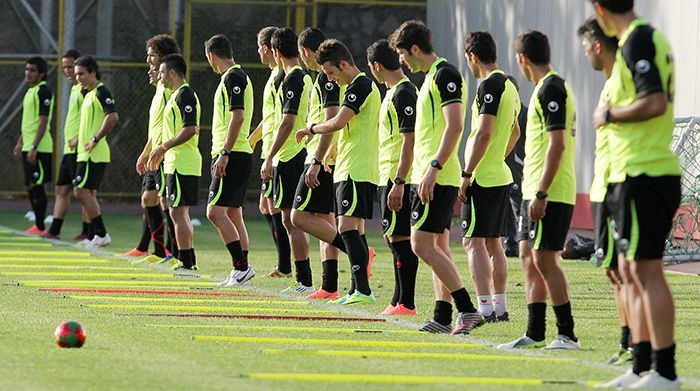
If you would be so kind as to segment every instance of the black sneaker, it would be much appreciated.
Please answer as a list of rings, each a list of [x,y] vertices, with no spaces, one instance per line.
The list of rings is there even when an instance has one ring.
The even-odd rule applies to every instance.
[[[437,334],[448,334],[452,333],[452,329],[451,325],[443,325],[436,321],[430,318],[424,325],[418,329],[418,331],[427,332]]]
[[[495,311],[488,315],[484,315],[484,322],[487,323],[494,323],[498,321]]]
[[[498,322],[506,322],[510,321],[509,317],[509,313],[506,311],[501,315],[496,317]]]

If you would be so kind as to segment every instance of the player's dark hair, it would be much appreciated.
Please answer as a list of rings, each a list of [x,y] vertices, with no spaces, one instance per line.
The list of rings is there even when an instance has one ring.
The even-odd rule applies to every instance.
[[[385,68],[391,71],[394,71],[400,68],[399,56],[396,51],[391,48],[388,40],[382,39],[373,43],[367,50],[367,58],[370,63],[377,62],[381,64]]]
[[[47,68],[48,68],[46,60],[39,56],[33,56],[26,60],[26,64],[31,64],[36,66],[37,67],[37,71],[41,74],[43,74],[42,79],[43,80],[47,80]]]
[[[70,58],[74,60],[75,60],[82,56],[81,55],[79,51],[75,49],[69,49],[63,54],[62,58]]]
[[[233,59],[232,47],[229,39],[225,35],[221,34],[217,34],[208,39],[204,44],[207,53],[212,53],[218,57],[222,59]]]
[[[170,54],[161,59],[161,63],[166,65],[166,70],[174,70],[178,76],[183,77],[183,79],[186,74],[187,70],[187,66],[183,56],[179,54]]]
[[[616,51],[618,47],[618,41],[616,37],[608,37],[603,31],[595,18],[596,17],[590,17],[578,28],[577,33],[579,37],[587,39],[591,41],[599,41],[608,51]]]
[[[314,52],[318,49],[321,44],[325,39],[325,35],[320,29],[313,27],[308,27],[301,32],[298,38],[298,44],[299,46],[310,50]]]
[[[511,75],[505,75],[506,79],[512,82],[517,92],[519,92],[519,84],[517,80]]]
[[[297,34],[290,28],[284,27],[278,29],[272,34],[271,41],[271,47],[279,51],[284,58],[298,58]]]
[[[341,61],[345,61],[351,65],[355,65],[352,55],[346,45],[335,39],[328,39],[322,43],[316,52],[316,62],[321,65],[327,62],[334,66],[339,68]]]
[[[634,7],[634,0],[591,0],[592,3],[599,3],[602,7],[607,9],[613,13],[618,14],[624,13],[633,9]]]
[[[274,33],[278,28],[273,26],[263,27],[258,33],[257,36],[259,41],[262,41],[263,45],[269,48],[270,49],[272,48],[271,44],[271,40],[272,36]]]
[[[171,36],[167,34],[160,34],[152,37],[148,40],[146,42],[147,47],[151,48],[157,53],[160,58],[164,57],[170,54],[180,53],[180,49],[178,44],[176,40]]]
[[[96,60],[91,56],[80,56],[75,62],[73,66],[80,66],[86,68],[88,73],[95,73],[98,80],[101,78],[98,64]]]
[[[401,24],[399,28],[392,33],[389,40],[391,45],[394,49],[400,48],[410,52],[411,46],[416,45],[424,53],[428,54],[433,52],[432,39],[432,33],[422,21],[414,20],[410,20]]]
[[[483,31],[479,31],[477,32],[472,32],[468,33],[465,39],[465,53],[469,54],[474,53],[483,64],[491,64],[497,62],[497,49],[495,41],[489,32]]]
[[[519,35],[514,42],[514,49],[516,53],[525,55],[534,65],[546,65],[550,63],[550,47],[547,36],[541,32],[536,30],[527,30]]]

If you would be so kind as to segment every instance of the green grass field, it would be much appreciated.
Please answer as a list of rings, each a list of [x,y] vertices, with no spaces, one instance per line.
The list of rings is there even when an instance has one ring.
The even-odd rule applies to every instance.
[[[241,289],[224,292],[258,295],[241,297],[189,295],[119,294],[39,291],[38,287],[83,287],[181,290],[194,293],[213,292],[204,280],[173,278],[160,269],[135,266],[124,260],[61,254],[78,248],[47,245],[38,240],[23,240],[9,234],[0,234],[0,277],[3,301],[0,322],[0,389],[257,389],[419,389],[464,389],[464,383],[475,382],[480,389],[527,388],[583,388],[572,383],[536,385],[537,380],[582,382],[606,380],[622,372],[625,368],[601,365],[617,348],[619,332],[610,289],[602,271],[585,262],[563,261],[570,280],[576,328],[584,349],[576,352],[530,350],[522,352],[501,352],[488,345],[511,340],[524,332],[527,314],[523,296],[523,276],[517,259],[510,259],[508,294],[511,322],[484,325],[465,338],[419,334],[410,332],[420,322],[432,316],[433,296],[429,270],[424,264],[420,265],[417,287],[418,316],[380,322],[354,321],[316,321],[195,317],[153,317],[145,314],[186,313],[190,314],[305,315],[332,317],[367,317],[381,319],[377,314],[386,307],[393,288],[393,275],[389,253],[378,232],[368,232],[368,239],[377,251],[371,283],[378,301],[375,305],[349,308],[308,302],[276,294],[292,281],[264,277],[276,264],[276,254],[264,220],[251,219],[247,222],[251,238],[250,261],[258,273],[252,290]],[[676,298],[677,316],[678,371],[688,388],[700,386],[700,358],[696,352],[700,337],[697,297],[700,290],[697,277],[677,274],[667,274]],[[200,273],[222,278],[230,268],[229,256],[213,228],[204,216],[195,216],[203,222],[194,235]],[[138,239],[141,223],[138,215],[106,214],[104,218],[114,242],[106,249],[117,254],[130,249]],[[61,321],[78,320],[88,331],[87,345],[80,349],[60,349],[53,340],[53,331]],[[1,212],[0,226],[22,230],[29,225],[20,212]],[[452,250],[464,278],[469,282],[465,252],[456,244]],[[79,229],[79,219],[72,214],[64,226],[63,237],[72,237]],[[340,289],[349,288],[348,261],[340,257]],[[311,252],[315,285],[320,284],[321,269],[317,251]],[[548,313],[548,340],[557,334],[552,309]],[[230,342],[192,336],[224,336],[238,338]],[[356,375],[342,378],[326,379],[306,375]],[[359,333],[358,328],[384,331]],[[103,281],[74,283],[70,280],[94,280]],[[310,248],[318,249],[314,239]],[[111,278],[104,273],[119,273]],[[470,282],[466,288],[473,294]]]

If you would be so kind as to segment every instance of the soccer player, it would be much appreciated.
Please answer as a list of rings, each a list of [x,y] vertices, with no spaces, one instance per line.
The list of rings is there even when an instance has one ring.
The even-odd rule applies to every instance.
[[[580,349],[580,343],[574,333],[574,324],[568,290],[568,280],[559,262],[560,253],[564,246],[576,198],[576,180],[574,162],[574,146],[576,123],[574,94],[568,83],[555,72],[550,62],[550,49],[547,36],[538,31],[530,30],[518,35],[514,45],[518,64],[525,77],[535,85],[529,105],[523,183],[523,196],[518,237],[520,241],[520,256],[525,276],[525,288],[528,311],[528,327],[525,335],[509,343],[499,345],[500,350],[542,345],[545,338],[546,317],[546,299],[550,297],[557,321],[558,335],[546,348],[551,349]]]
[[[68,212],[70,205],[70,200],[76,168],[78,137],[80,122],[80,113],[85,91],[81,91],[81,86],[75,79],[74,64],[81,54],[75,49],[70,49],[61,57],[61,67],[66,80],[72,85],[69,100],[67,112],[64,124],[64,148],[59,170],[58,178],[55,184],[56,199],[54,206],[52,224],[44,237],[50,239],[60,239],[60,233],[65,216]],[[83,209],[83,231],[73,239],[80,241],[87,238],[88,228],[88,220]]]
[[[382,214],[383,235],[393,255],[394,276],[395,282],[394,291],[390,304],[382,313],[386,315],[416,315],[416,309],[414,299],[416,277],[419,260],[411,248],[410,237],[410,196],[411,166],[413,159],[414,135],[417,88],[405,75],[401,67],[397,53],[390,46],[388,40],[382,39],[372,44],[367,50],[368,66],[377,81],[385,84],[388,90],[381,104],[379,116],[379,197]]]
[[[47,69],[47,62],[42,57],[30,57],[25,64],[25,80],[29,87],[24,97],[21,127],[21,133],[15,146],[13,152],[15,156],[22,159],[24,171],[24,182],[35,217],[35,224],[24,232],[28,234],[41,235],[46,234],[44,221],[47,207],[47,198],[44,183],[51,181],[53,143],[50,131],[50,124],[54,103],[54,96],[46,81]]]
[[[112,94],[100,80],[99,66],[96,60],[88,55],[76,59],[74,68],[75,76],[82,89],[87,91],[84,97],[80,113],[80,126],[79,126],[75,177],[73,182],[75,195],[80,202],[90,222],[89,237],[81,242],[85,247],[102,247],[111,243],[111,238],[108,234],[101,215],[101,209],[96,196],[107,166],[110,161],[110,150],[106,138],[114,129],[118,123],[119,119]]]
[[[293,132],[304,127],[308,111],[309,96],[312,89],[312,78],[303,70],[300,64],[296,33],[287,27],[275,30],[270,41],[275,58],[284,70],[285,76],[279,91],[278,99],[281,104],[278,113],[282,118],[274,133],[273,142],[261,168],[261,178],[265,181],[273,178],[274,206],[282,210],[283,224],[287,231],[295,264],[296,282],[284,291],[307,294],[314,293],[308,251],[308,235],[291,223],[291,211],[294,199],[294,190],[303,174],[306,155],[304,144],[296,143]]]
[[[474,306],[463,284],[449,249],[449,226],[460,183],[460,164],[457,154],[457,148],[462,132],[465,114],[466,90],[462,76],[457,69],[443,58],[438,57],[433,50],[431,32],[423,22],[413,20],[404,22],[391,36],[390,43],[397,52],[402,63],[408,66],[411,72],[425,72],[426,76],[417,97],[413,170],[411,180],[412,184],[411,242],[413,251],[431,267],[436,297],[434,317],[421,328],[423,332],[465,334],[484,322],[484,318]],[[452,306],[453,299],[459,313],[453,330],[452,326]]]
[[[364,235],[365,219],[372,219],[373,203],[379,178],[378,165],[378,133],[376,129],[381,101],[380,93],[375,83],[356,67],[352,55],[343,43],[332,38],[323,42],[316,52],[316,61],[329,79],[340,85],[347,85],[342,106],[336,116],[319,124],[314,124],[297,132],[296,137],[298,143],[305,138],[309,141],[315,134],[324,135],[339,131],[338,146],[338,154],[333,175],[336,206],[339,221],[337,232],[331,224],[322,225],[323,231],[313,234],[320,239],[346,252],[350,261],[353,284],[349,293],[332,302],[345,305],[371,303],[375,302],[369,283],[369,249]]]
[[[676,375],[674,332],[675,311],[672,295],[664,276],[662,258],[666,239],[672,226],[672,220],[679,205],[681,195],[680,178],[681,172],[678,160],[669,148],[673,134],[674,63],[671,48],[664,34],[634,13],[634,0],[593,0],[597,20],[606,35],[618,37],[619,45],[610,80],[609,99],[601,103],[595,111],[593,120],[596,127],[611,125],[608,141],[609,154],[615,158],[615,164],[610,165],[605,203],[612,217],[612,229],[619,251],[618,266],[623,282],[624,295],[628,304],[628,311],[633,343],[633,369],[604,385],[609,387],[650,388],[680,388],[680,381]]]
[[[262,120],[248,138],[252,149],[260,141],[262,141],[261,156],[263,160],[267,157],[273,140],[273,135],[279,123],[277,112],[281,110],[277,108],[279,88],[285,76],[284,70],[278,64],[272,52],[271,37],[278,27],[264,27],[258,34],[257,38],[258,52],[261,63],[268,66],[271,71],[263,91]],[[291,249],[286,229],[283,224],[281,210],[275,207],[272,198],[272,186],[271,181],[263,181],[260,194],[259,209],[268,223],[278,254],[278,266],[268,274],[269,277],[278,278],[291,277]]]
[[[224,34],[217,34],[205,42],[205,54],[213,71],[221,76],[221,80],[215,92],[212,125],[212,176],[207,209],[207,216],[217,229],[231,256],[233,267],[228,278],[220,284],[225,287],[240,285],[250,281],[255,275],[255,270],[248,265],[248,233],[244,222],[242,207],[246,192],[252,164],[252,149],[248,141],[248,137],[253,113],[253,86],[248,76],[234,60],[230,41]]]
[[[153,239],[154,249],[153,255],[143,259],[149,262],[160,262],[167,256],[166,246],[173,256],[177,254],[173,228],[168,229],[173,225],[167,210],[167,201],[165,197],[164,174],[161,166],[155,171],[146,171],[146,164],[150,153],[154,146],[159,146],[162,140],[163,110],[172,92],[164,87],[158,79],[160,60],[167,55],[179,52],[179,46],[174,38],[166,34],[160,34],[150,38],[146,43],[146,61],[149,66],[148,76],[150,84],[156,86],[149,110],[148,138],[141,153],[136,162],[136,172],[143,177],[142,184],[142,205],[145,217],[140,241],[136,248],[124,254],[128,256],[135,256],[148,255],[149,241]],[[166,230],[168,234],[168,241],[167,246],[163,243]],[[164,223],[164,214],[167,219]],[[173,265],[176,261],[171,261]]]
[[[201,172],[202,159],[198,147],[199,136],[200,104],[197,95],[185,80],[187,68],[184,58],[178,54],[170,54],[161,59],[159,78],[165,87],[173,92],[164,109],[162,135],[162,143],[151,151],[147,164],[148,170],[155,171],[162,162],[166,179],[165,185],[171,216],[174,222],[176,239],[179,247],[179,262],[171,268],[176,271],[197,270],[194,246],[194,232],[189,213],[189,207],[197,204],[199,179]]]
[[[329,225],[335,228],[335,215],[333,181],[334,156],[325,157],[337,150],[337,133],[312,138],[307,145],[307,155],[305,163],[304,175],[298,180],[292,213],[292,223],[298,228],[313,235],[317,227]],[[342,94],[341,87],[330,79],[321,69],[315,58],[315,53],[325,38],[323,32],[316,28],[307,28],[299,35],[298,42],[300,57],[309,70],[318,72],[310,97],[309,110],[306,125],[318,124],[335,116],[338,112]],[[319,241],[323,272],[321,288],[306,297],[317,299],[338,299],[338,260],[339,250],[328,243]]]
[[[506,300],[506,287],[508,264],[501,240],[506,232],[507,213],[510,213],[509,195],[513,177],[504,159],[512,150],[519,137],[520,132],[517,120],[521,106],[518,91],[497,64],[496,44],[489,32],[472,32],[467,35],[465,42],[465,55],[469,69],[475,78],[482,79],[472,106],[471,131],[467,140],[464,158],[465,164],[459,198],[463,203],[461,212],[463,235],[463,245],[469,257],[470,271],[477,295],[478,309],[487,322],[505,321],[509,319]]]
[[[519,257],[519,246],[516,238],[517,230],[517,224],[520,214],[520,208],[522,201],[522,184],[523,166],[525,154],[525,147],[527,114],[528,108],[522,98],[520,112],[518,116],[518,122],[520,129],[520,135],[512,151],[506,158],[506,163],[510,169],[513,177],[509,198],[510,200],[510,210],[506,216],[506,234],[503,241],[506,257]],[[511,81],[519,94],[519,85],[516,79],[511,75],[505,76]]]

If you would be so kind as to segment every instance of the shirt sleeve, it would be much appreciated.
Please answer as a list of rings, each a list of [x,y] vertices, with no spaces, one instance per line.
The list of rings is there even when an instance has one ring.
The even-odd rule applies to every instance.
[[[651,94],[664,91],[660,73],[655,61],[656,53],[656,48],[653,39],[654,29],[648,29],[638,28],[638,31],[632,34],[622,48],[622,54],[628,67],[631,71],[638,98],[642,98]]]
[[[453,103],[464,103],[462,100],[462,96],[463,80],[456,68],[450,66],[444,67],[437,70],[434,81],[440,94],[443,106]]]
[[[336,107],[340,105],[340,86],[336,83],[328,79],[327,75],[323,71],[320,75],[319,83],[321,90],[321,101],[324,108],[332,107]]]
[[[186,89],[179,93],[176,99],[176,103],[180,111],[184,127],[193,126],[198,126],[197,113],[197,100],[195,95],[192,89]]]
[[[116,108],[115,106],[114,99],[111,93],[106,87],[102,86],[97,91],[96,95],[103,109],[105,115],[116,112]]]
[[[538,97],[542,111],[545,124],[547,131],[553,131],[566,129],[566,117],[567,109],[566,105],[567,93],[563,81],[559,82],[551,80],[541,87]]]
[[[224,84],[229,100],[229,112],[238,109],[245,109],[245,90],[247,86],[247,80],[234,72],[229,72],[224,79]]]
[[[397,120],[400,133],[413,133],[415,127],[417,94],[409,89],[403,89],[397,90],[392,99],[392,102],[395,108],[397,115]]]
[[[304,90],[304,80],[302,72],[296,72],[293,76],[286,79],[285,80],[282,85],[282,114],[297,114],[298,112]]]
[[[477,102],[479,109],[479,114],[487,114],[495,116],[497,115],[500,104],[501,98],[504,92],[505,86],[505,78],[498,78],[492,77],[483,81],[479,86],[477,93]]]
[[[350,84],[346,90],[344,99],[343,106],[350,108],[355,114],[359,113],[366,100],[372,92],[372,81],[365,77],[355,81],[354,83]]]
[[[51,104],[53,98],[53,94],[50,88],[46,85],[42,85],[38,90],[37,94],[39,99],[39,116],[50,116]]]

